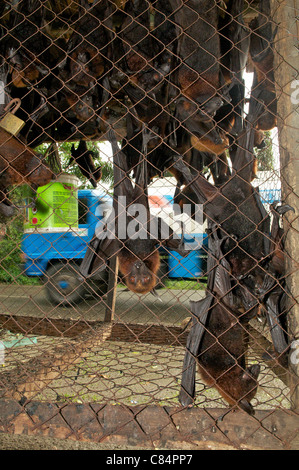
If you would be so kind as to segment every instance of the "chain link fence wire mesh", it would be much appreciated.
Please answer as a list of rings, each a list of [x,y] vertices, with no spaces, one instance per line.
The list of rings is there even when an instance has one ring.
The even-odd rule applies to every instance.
[[[77,0],[2,0],[0,7],[0,163],[1,167],[0,316],[0,431],[135,445],[200,447],[207,441],[225,448],[298,448],[298,267],[297,260],[298,224],[296,140],[299,80],[295,61],[297,8],[292,2],[231,0]]]

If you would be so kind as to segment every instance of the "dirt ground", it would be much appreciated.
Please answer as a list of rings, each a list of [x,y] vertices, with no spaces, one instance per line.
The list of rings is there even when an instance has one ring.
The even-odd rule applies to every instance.
[[[83,442],[51,438],[47,438],[19,435],[13,435],[5,433],[0,433],[0,450],[59,450],[76,451],[74,450],[92,451],[123,451],[130,450],[134,451],[139,450],[155,450],[152,448],[143,447],[142,449],[136,449],[136,447],[128,446],[117,446],[109,444],[90,442]],[[180,450],[174,445],[173,448],[170,443],[167,449],[160,448],[159,450]],[[199,450],[197,446],[192,450]],[[208,450],[211,450],[210,446]]]
[[[160,323],[178,325],[189,314],[189,300],[202,298],[204,291],[185,291],[167,290],[159,291],[159,299],[150,294],[141,298],[122,288],[118,290],[115,313],[117,321],[125,322],[152,323]],[[102,320],[105,310],[105,304],[93,299],[88,299],[79,305],[68,308],[64,307],[55,307],[46,298],[44,288],[39,286],[22,286],[2,285],[0,295],[0,312],[6,314],[11,312],[15,315],[26,315],[59,319],[64,318],[92,320]],[[0,450],[125,450],[136,449],[129,446],[111,446],[111,444],[63,440],[46,437],[15,435],[0,432]],[[32,343],[29,349],[31,355],[39,352],[39,348],[43,348],[43,338],[37,337],[37,341]],[[63,389],[60,388],[60,392],[66,399],[75,400],[74,391],[69,389],[66,382]],[[57,398],[52,389],[45,390],[45,398]],[[10,356],[14,356],[15,352],[25,354],[26,348],[19,347],[12,350]],[[101,366],[105,368],[105,377],[108,376],[107,369],[109,364],[105,353],[105,362]],[[137,351],[132,350],[131,361],[136,361]],[[124,381],[123,377],[110,377],[111,380]],[[6,355],[6,367],[9,362],[10,355]],[[110,354],[113,349],[110,344]],[[109,351],[106,347],[106,352],[109,356]],[[129,395],[126,400],[131,401]],[[44,339],[44,344],[49,342]],[[153,368],[151,372],[157,372]],[[118,389],[122,386],[118,383]],[[118,371],[114,370],[117,376]],[[2,339],[7,339],[5,335]]]
[[[136,343],[128,343],[117,341],[105,341],[103,346],[90,349],[89,354],[70,368],[60,378],[55,380],[36,397],[37,401],[69,403],[97,403],[108,402],[112,404],[173,406],[179,405],[178,396],[184,348],[167,345],[161,346],[141,343],[136,339]],[[188,290],[184,291],[168,290],[159,291],[160,298],[156,298],[151,295],[141,298],[120,288],[117,293],[115,318],[121,322],[171,325],[178,326],[189,315],[189,300],[198,300],[204,296],[204,291]],[[50,318],[102,319],[101,305],[94,300],[88,301],[79,306],[70,309],[54,307],[46,300],[43,290],[38,287],[20,287],[13,290],[12,286],[5,286],[0,295],[0,302],[2,313],[11,312],[40,317],[42,312]],[[0,432],[0,450],[136,450],[136,447],[124,446],[115,447],[110,444],[69,440],[62,440],[46,437],[19,435],[12,435]],[[258,409],[271,408],[277,406],[288,408],[288,391],[284,384],[268,369],[267,364],[261,363],[260,389],[253,405]],[[28,345],[12,348],[6,352],[5,367],[10,368],[16,360],[24,363],[33,356],[42,354],[62,339],[37,336],[28,348]],[[218,408],[226,406],[216,391],[206,387],[198,379],[196,405],[200,407],[211,406]],[[249,361],[254,362],[258,359],[252,354]],[[167,448],[172,449],[172,443],[167,443]]]
[[[45,438],[19,435],[12,435],[4,433],[0,433],[0,450],[124,450],[137,449],[130,447],[117,447],[103,444],[82,442],[49,438]]]

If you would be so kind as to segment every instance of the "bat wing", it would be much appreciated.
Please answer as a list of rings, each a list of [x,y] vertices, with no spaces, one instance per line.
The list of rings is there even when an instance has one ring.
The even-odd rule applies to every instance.
[[[278,354],[282,354],[287,351],[288,347],[280,320],[279,315],[280,315],[279,302],[280,295],[282,294],[282,289],[280,294],[276,293],[270,294],[266,302],[266,315],[273,343],[275,350]]]
[[[119,148],[115,132],[111,129],[109,132],[108,137],[112,147],[113,156],[114,174],[114,202],[117,204],[115,200],[118,196],[127,196],[131,195],[134,189],[133,185],[128,175],[128,171],[127,158],[123,151]]]
[[[95,276],[98,273],[105,269],[107,263],[110,257],[118,253],[122,245],[116,236],[117,232],[118,212],[119,196],[125,196],[132,195],[134,189],[131,181],[127,175],[127,166],[126,157],[118,145],[116,136],[114,131],[110,130],[109,135],[109,139],[111,143],[113,153],[114,171],[114,183],[113,206],[114,210],[108,219],[105,229],[100,234],[96,234],[90,243],[80,267],[80,274],[85,277]]]
[[[180,393],[179,398],[180,403],[184,406],[189,406],[193,403],[195,394],[196,359],[205,330],[205,326],[207,321],[208,315],[213,303],[213,296],[209,292],[206,297],[199,301],[190,301],[190,309],[193,316],[193,323],[187,339],[186,350],[184,359]]]
[[[101,272],[105,270],[110,258],[117,254],[121,248],[121,244],[116,238],[112,239],[105,238],[100,240],[96,235],[91,241],[88,247],[82,262],[79,269],[80,274],[86,278],[95,277]]]
[[[254,174],[253,167],[255,159],[254,154],[254,150],[255,125],[263,109],[263,102],[258,100],[254,95],[254,91],[253,90],[250,100],[250,109],[246,119],[246,123],[243,131],[240,135],[237,142],[237,150],[233,153],[231,153],[232,164],[233,168],[241,178],[250,183]]]
[[[228,238],[219,228],[216,224],[210,224],[209,235],[209,249],[207,271],[209,273],[208,280],[207,289],[223,303],[228,307],[234,307],[234,300],[232,292],[232,288],[230,272],[230,266],[228,262],[225,258],[222,251],[222,246]]]
[[[187,255],[191,251],[184,249],[184,242],[183,237],[176,238],[175,234],[169,225],[160,217],[156,217],[152,216],[150,220],[155,222],[154,226],[159,228],[156,235],[157,242],[164,246],[170,250],[176,251],[178,253],[183,257]]]

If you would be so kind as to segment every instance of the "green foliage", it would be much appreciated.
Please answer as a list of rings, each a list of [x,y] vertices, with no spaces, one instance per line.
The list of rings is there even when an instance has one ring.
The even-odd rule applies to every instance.
[[[164,285],[167,289],[184,290],[205,290],[206,288],[206,284],[207,280],[206,277],[200,277],[202,278],[191,280],[193,279],[170,279],[166,278],[166,279],[162,281]]]
[[[11,283],[16,282],[19,284],[25,284],[36,285],[40,283],[38,279],[34,278],[30,278],[22,274],[21,263],[21,242],[23,231],[23,211],[21,208],[18,214],[14,217],[6,222],[6,234],[0,242],[0,283]],[[14,189],[11,193],[11,200],[17,205],[22,206],[24,203],[24,197],[28,188],[23,186]]]
[[[21,241],[23,233],[24,214],[21,208],[18,214],[14,217],[5,222],[6,228],[6,234],[0,242],[0,283],[12,283],[36,285],[40,284],[39,279],[28,277],[22,274],[21,261]],[[71,147],[73,143],[67,142],[61,144],[57,147],[59,160],[55,162],[58,170],[77,176],[81,182],[80,189],[93,187],[86,178],[82,175],[78,166],[74,163],[69,164],[70,162]],[[109,162],[100,158],[100,154],[98,146],[96,142],[88,142],[87,145],[90,150],[94,152],[95,157],[94,161],[96,166],[101,165],[103,174],[102,181],[111,185],[113,178],[113,167]],[[10,198],[13,203],[21,207],[24,205],[26,197],[32,194],[29,186],[21,186],[13,189],[10,194]],[[51,160],[51,166],[53,169],[53,159],[48,155],[49,144],[43,144],[36,149],[38,153],[42,154]],[[75,142],[75,148],[79,143]]]
[[[30,278],[22,274],[22,271],[20,265],[21,261],[20,252],[20,246],[22,230],[18,231],[14,229],[8,229],[8,233],[5,237],[0,243],[0,263],[1,267],[0,272],[0,283],[12,283],[16,282],[19,284],[28,284],[33,285],[39,284],[39,280],[35,278]],[[14,237],[11,232],[14,232],[16,236]]]
[[[80,142],[64,142],[57,145],[57,154],[59,161],[55,160],[54,156],[49,144],[44,144],[34,149],[38,152],[47,157],[47,161],[52,170],[59,174],[60,171],[77,176],[81,183],[81,189],[86,188],[92,188],[92,186],[85,176],[83,176],[77,164],[71,160],[71,149],[73,144],[76,148]],[[113,168],[112,164],[101,156],[100,146],[101,142],[95,142],[89,141],[87,144],[87,148],[93,152],[94,156],[94,162],[96,167],[101,166],[102,170],[102,177],[101,181],[111,185],[113,180]]]
[[[265,131],[265,147],[262,149],[256,149],[256,155],[258,163],[258,171],[269,171],[274,170],[274,158],[272,141],[271,134],[268,130],[266,133]]]

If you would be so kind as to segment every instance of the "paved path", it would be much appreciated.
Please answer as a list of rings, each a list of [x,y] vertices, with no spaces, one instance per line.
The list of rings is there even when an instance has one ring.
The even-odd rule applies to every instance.
[[[189,315],[189,304],[190,300],[198,300],[204,296],[204,290],[182,290],[162,289],[158,290],[158,298],[150,294],[143,296],[135,294],[122,288],[118,288],[116,298],[115,320],[120,322],[137,323],[160,323],[176,325],[180,324],[183,319]],[[52,318],[59,318],[76,320],[80,319],[91,320],[103,320],[106,305],[106,297],[97,299],[89,298],[85,299],[80,304],[70,307],[53,306],[48,300],[43,286],[23,286],[0,284],[0,314],[23,315]]]

